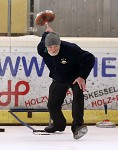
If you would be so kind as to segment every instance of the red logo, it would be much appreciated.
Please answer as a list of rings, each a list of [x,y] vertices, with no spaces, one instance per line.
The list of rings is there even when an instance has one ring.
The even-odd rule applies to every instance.
[[[18,106],[18,104],[19,98],[18,100],[19,95],[26,95],[29,91],[30,87],[28,83],[29,82],[24,81],[20,81],[16,83],[15,87],[15,91],[11,91],[11,80],[8,80],[8,91],[6,91],[0,92],[0,98],[3,96],[7,96],[7,101],[4,102],[0,101],[0,106],[6,106],[10,104],[12,98],[10,97],[13,96],[15,97],[15,102],[14,106]],[[25,87],[25,90],[23,91],[19,91],[19,87],[22,85],[26,86]]]

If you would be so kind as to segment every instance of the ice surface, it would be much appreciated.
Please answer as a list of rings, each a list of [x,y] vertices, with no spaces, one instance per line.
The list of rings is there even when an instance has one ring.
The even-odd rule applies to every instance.
[[[114,128],[101,128],[94,126],[88,126],[88,132],[85,136],[78,140],[73,139],[73,137],[70,126],[67,126],[65,131],[60,133],[57,133],[53,135],[34,135],[30,129],[24,126],[0,126],[0,128],[5,128],[5,132],[0,132],[0,149],[3,150],[118,150],[118,127]],[[33,126],[33,128],[38,129],[42,129],[45,127],[43,126]]]

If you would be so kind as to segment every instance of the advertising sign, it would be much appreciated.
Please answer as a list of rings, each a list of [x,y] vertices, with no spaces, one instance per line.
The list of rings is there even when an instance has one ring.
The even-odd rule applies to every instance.
[[[40,37],[34,36],[25,36],[23,37],[13,37],[4,39],[0,38],[0,80],[0,109],[21,108],[47,108],[48,94],[48,89],[52,80],[49,76],[49,71],[43,60],[37,53],[37,46],[40,40]],[[79,45],[83,49],[87,50],[94,54],[96,58],[94,67],[91,72],[87,80],[87,90],[84,94],[85,105],[85,109],[103,109],[104,103],[107,103],[109,109],[118,109],[118,50],[118,39],[100,38],[65,38],[67,37],[61,39],[72,42],[73,42]],[[71,89],[69,89],[66,96],[65,100],[63,104],[63,109],[71,109],[72,102],[73,96]]]

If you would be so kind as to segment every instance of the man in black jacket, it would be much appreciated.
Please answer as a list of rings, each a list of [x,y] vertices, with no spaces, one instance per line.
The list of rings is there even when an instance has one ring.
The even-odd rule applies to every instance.
[[[78,139],[85,135],[86,134],[88,130],[86,125],[84,125],[84,118],[83,120],[84,112],[84,95],[83,93],[86,89],[86,80],[90,73],[90,72],[94,65],[95,59],[94,55],[84,50],[83,50],[77,45],[76,44],[64,41],[61,41],[58,33],[53,32],[53,30],[51,27],[47,27],[46,31],[43,33],[42,38],[37,48],[38,50],[38,54],[42,57],[43,57],[45,63],[49,69],[50,73],[49,76],[53,79],[51,84],[49,88],[49,97],[47,106],[52,120],[53,120],[53,124],[52,124],[44,129],[47,132],[52,133],[58,131],[64,131],[66,126],[66,120],[63,114],[61,109],[68,89],[71,88],[73,93],[72,111],[73,123],[72,121],[71,131],[72,129],[74,139]]]

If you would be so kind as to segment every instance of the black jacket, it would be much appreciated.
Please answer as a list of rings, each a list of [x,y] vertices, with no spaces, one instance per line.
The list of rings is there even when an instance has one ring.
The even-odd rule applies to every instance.
[[[43,36],[42,37],[41,41],[38,45],[37,50],[38,50],[38,54],[43,57],[45,63],[49,69],[50,70],[50,74],[49,76],[55,80],[61,82],[67,82],[74,81],[77,77],[81,77],[84,79],[85,79],[89,76],[90,72],[93,67],[95,60],[95,59],[94,55],[84,50],[83,50],[77,45],[76,44],[64,41],[61,41],[60,50],[58,54],[59,55],[54,56],[50,56],[45,46],[45,39],[46,35],[50,32],[44,32]]]

